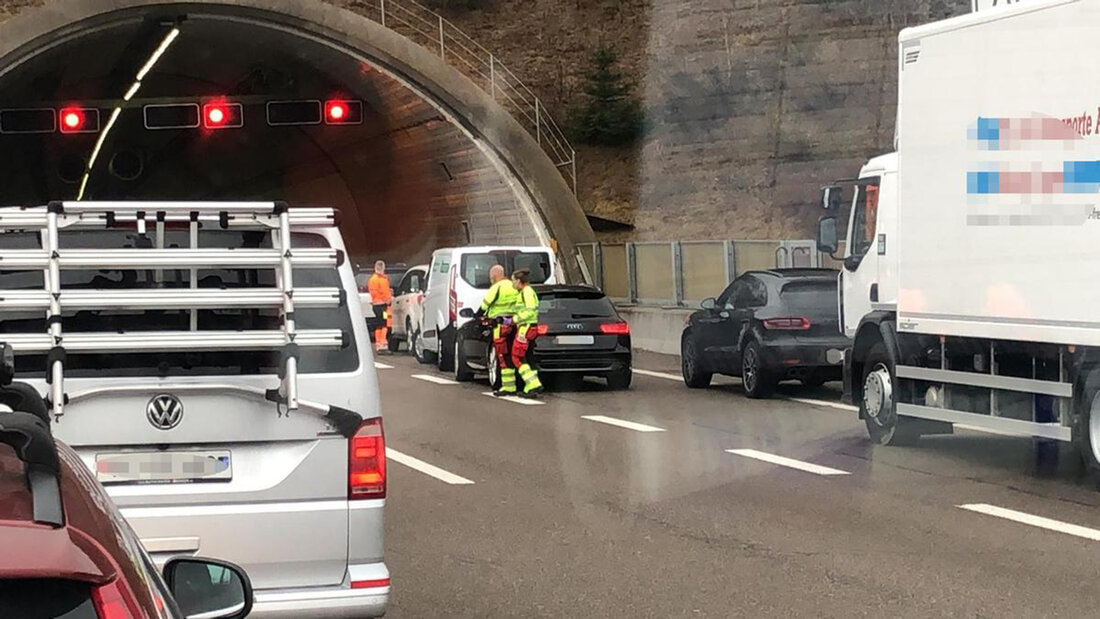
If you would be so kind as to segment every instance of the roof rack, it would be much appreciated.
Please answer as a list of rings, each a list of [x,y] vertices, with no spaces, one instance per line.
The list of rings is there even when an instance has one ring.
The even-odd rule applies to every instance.
[[[18,352],[47,353],[48,404],[55,420],[63,415],[66,398],[63,386],[65,352],[125,354],[131,352],[281,350],[280,384],[267,397],[290,410],[298,409],[297,362],[300,347],[344,347],[350,335],[333,329],[296,330],[294,315],[296,307],[342,307],[347,301],[342,288],[294,288],[293,268],[336,268],[345,258],[339,249],[291,248],[292,229],[336,226],[335,210],[320,208],[289,208],[283,202],[186,202],[110,201],[102,202],[51,202],[48,206],[0,208],[0,232],[38,230],[42,240],[42,250],[0,250],[0,270],[45,271],[44,289],[0,291],[0,311],[45,310],[48,330],[44,333],[5,333],[1,337]],[[68,333],[62,330],[64,310],[182,310],[190,312],[190,330]],[[190,269],[190,288],[113,288],[108,290],[62,289],[61,270],[152,269]],[[197,310],[213,308],[280,309],[281,329],[268,331],[198,331]],[[155,248],[62,249],[58,233],[69,228],[134,229],[140,234],[155,233]],[[276,287],[232,289],[198,288],[199,269],[274,269]],[[264,229],[272,232],[272,249],[200,249],[198,239],[201,229]],[[165,229],[186,228],[190,233],[190,248],[164,248]]]

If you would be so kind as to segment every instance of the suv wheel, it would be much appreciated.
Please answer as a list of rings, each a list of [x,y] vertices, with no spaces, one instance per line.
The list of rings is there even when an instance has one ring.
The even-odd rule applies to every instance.
[[[608,387],[613,390],[624,390],[629,389],[632,381],[632,370],[629,366],[609,374],[606,377]]]
[[[701,365],[701,361],[698,356],[697,346],[691,333],[687,331],[682,338],[681,356],[682,376],[687,387],[697,389],[709,387],[714,374],[704,371]]]
[[[488,376],[490,387],[494,390],[499,390],[501,385],[499,357],[498,359],[495,347],[490,344],[488,353],[487,364]]]
[[[474,378],[474,373],[470,368],[468,364],[464,348],[464,337],[460,334],[456,334],[454,338],[453,358],[454,376],[455,380],[461,382],[468,382]]]
[[[741,375],[744,391],[748,397],[755,399],[770,397],[774,391],[777,381],[772,373],[766,368],[759,343],[754,340],[750,340],[742,351],[742,370]]]

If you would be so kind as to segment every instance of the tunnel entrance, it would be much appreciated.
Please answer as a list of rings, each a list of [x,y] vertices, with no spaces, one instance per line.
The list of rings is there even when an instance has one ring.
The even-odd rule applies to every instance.
[[[435,247],[472,244],[538,244],[587,241],[554,231],[546,211],[546,193],[526,179],[448,102],[433,98],[385,64],[329,39],[264,19],[257,11],[218,4],[154,4],[98,15],[27,44],[0,57],[0,205],[36,205],[57,199],[243,200],[284,200],[295,206],[333,206],[341,211],[341,227],[353,261],[365,265],[378,258],[412,264],[424,260]]]

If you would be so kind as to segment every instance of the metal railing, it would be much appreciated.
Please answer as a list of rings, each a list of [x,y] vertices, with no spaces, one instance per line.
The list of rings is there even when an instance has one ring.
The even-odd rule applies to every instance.
[[[837,267],[830,258],[817,252],[813,240],[753,241],[717,240],[713,241],[690,241],[580,244],[577,249],[578,260],[584,265],[582,270],[589,274],[589,283],[601,288],[615,302],[679,307],[693,305],[708,297],[717,296],[729,282],[746,271],[779,268],[804,267]]]
[[[565,135],[539,98],[493,54],[438,13],[412,0],[363,0],[356,7],[369,18],[438,54],[440,58],[470,78],[507,109],[534,138],[560,172],[575,194],[577,189],[576,154]]]

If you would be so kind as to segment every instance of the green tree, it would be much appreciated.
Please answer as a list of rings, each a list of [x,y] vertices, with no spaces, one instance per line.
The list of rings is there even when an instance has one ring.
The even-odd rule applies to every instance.
[[[634,94],[634,87],[615,67],[618,59],[615,51],[603,46],[594,52],[585,78],[586,82],[584,87],[585,101],[570,113],[570,125],[575,138],[586,144],[615,146],[630,143],[637,139],[642,133],[644,117],[641,102]]]

